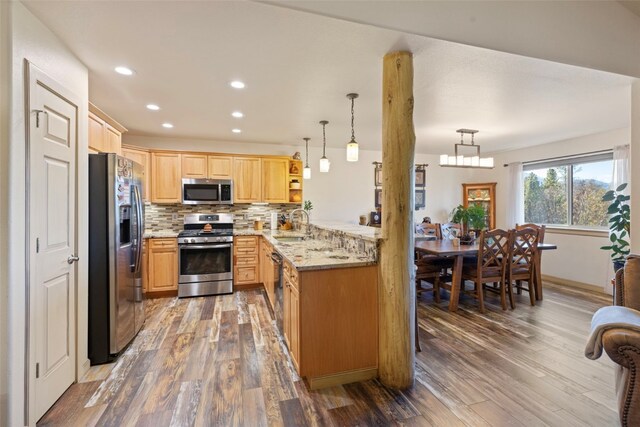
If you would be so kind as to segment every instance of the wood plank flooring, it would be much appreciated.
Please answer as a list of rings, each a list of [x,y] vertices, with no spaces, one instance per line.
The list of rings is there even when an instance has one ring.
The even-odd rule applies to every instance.
[[[414,388],[401,392],[388,389],[375,380],[310,392],[296,374],[268,310],[262,290],[251,290],[225,296],[185,299],[160,299],[147,301],[147,320],[142,331],[116,363],[93,367],[81,383],[73,385],[37,424],[44,426],[348,426],[390,425],[423,426],[617,426],[613,364],[605,356],[599,361],[585,360],[583,352],[593,311],[611,301],[605,296],[545,283],[545,300],[535,307],[528,306],[528,295],[518,296],[515,311],[501,311],[497,297],[487,294],[487,313],[481,316],[474,300],[463,297],[457,314],[447,311],[447,297],[438,305],[426,291],[419,299],[419,328],[423,351],[417,354],[416,379]]]

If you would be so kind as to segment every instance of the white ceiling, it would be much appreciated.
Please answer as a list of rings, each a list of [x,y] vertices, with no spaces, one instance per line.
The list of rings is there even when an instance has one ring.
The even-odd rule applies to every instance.
[[[302,144],[301,137],[310,136],[312,145],[321,145],[321,119],[330,120],[327,129],[328,146],[343,147],[350,137],[348,92],[359,92],[355,107],[356,138],[365,149],[381,149],[381,74],[383,54],[393,50],[408,49],[414,53],[415,126],[418,152],[428,153],[450,152],[458,138],[455,130],[462,127],[480,129],[476,140],[485,152],[517,148],[629,126],[629,78],[622,76],[508,54],[362,25],[260,3],[244,2],[149,2],[26,1],[27,7],[58,35],[90,70],[90,100],[128,128],[131,134],[252,142]],[[115,65],[128,65],[137,71],[132,78],[113,73]],[[242,92],[229,88],[228,81],[241,78],[248,86]],[[161,105],[160,112],[151,112],[144,107],[151,102]],[[236,109],[245,113],[245,118],[238,120],[229,115]],[[166,120],[176,126],[169,131],[160,126]],[[231,134],[233,127],[242,128],[242,135]]]

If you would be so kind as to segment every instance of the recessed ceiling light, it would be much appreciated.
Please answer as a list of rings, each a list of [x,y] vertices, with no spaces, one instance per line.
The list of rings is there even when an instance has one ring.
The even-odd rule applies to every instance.
[[[161,108],[158,105],[154,104],[147,104],[146,107],[147,109],[155,111],[157,111]]]
[[[240,118],[244,117],[244,114],[242,112],[238,111],[234,111],[233,113],[232,111],[232,116],[236,118]]]
[[[161,125],[165,128],[173,128],[174,126],[173,124],[169,123],[164,123]]]
[[[122,75],[130,76],[134,74],[134,71],[131,69],[127,67],[123,66],[118,66],[114,68],[116,72]]]
[[[236,133],[240,133],[242,132],[241,129],[238,129],[236,128],[231,130],[233,131],[231,132]]]
[[[246,86],[245,85],[242,81],[235,80],[230,83],[231,87],[238,89],[242,89]]]

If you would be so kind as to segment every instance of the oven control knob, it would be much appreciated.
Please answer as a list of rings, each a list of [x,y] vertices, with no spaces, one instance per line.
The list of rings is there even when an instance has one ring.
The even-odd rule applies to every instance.
[[[196,240],[192,238],[191,240],[190,238],[190,243],[196,243]]]
[[[209,240],[206,236],[204,239],[204,242],[208,242]]]

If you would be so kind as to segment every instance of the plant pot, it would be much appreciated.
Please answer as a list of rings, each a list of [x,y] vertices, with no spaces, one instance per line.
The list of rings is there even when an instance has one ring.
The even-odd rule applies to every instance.
[[[613,265],[614,273],[618,271],[620,269],[624,268],[624,261],[613,261]]]

